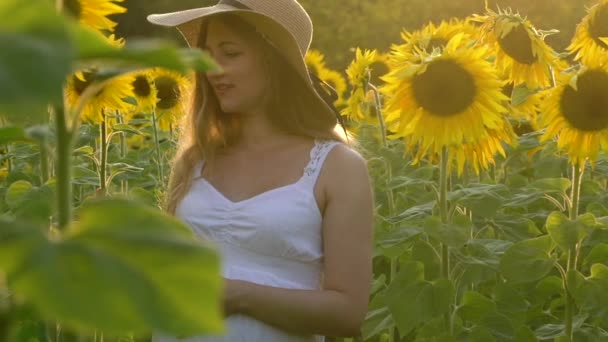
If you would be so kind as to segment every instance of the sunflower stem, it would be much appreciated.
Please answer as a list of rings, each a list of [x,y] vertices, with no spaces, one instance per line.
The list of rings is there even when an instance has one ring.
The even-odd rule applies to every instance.
[[[12,169],[12,158],[10,157],[11,145],[12,144],[6,144],[6,151],[8,156],[10,156],[7,159],[7,175],[11,173]]]
[[[121,159],[122,159],[126,158],[127,152],[127,147],[126,140],[125,135],[126,137],[126,132],[122,131],[119,136],[120,138],[120,151],[121,151],[120,155]],[[119,123],[124,124],[125,124],[125,121],[123,115],[118,111],[116,111],[116,115]]]
[[[382,111],[382,102],[380,94],[376,86],[368,81],[367,84],[369,88],[373,91],[374,95],[376,114],[379,124],[379,128],[381,135],[382,144],[385,149],[388,149],[388,144],[386,132],[386,125]],[[389,159],[385,159],[387,173],[386,174],[386,191],[385,189],[388,205],[389,217],[394,217],[395,213],[395,203],[393,190],[389,187],[392,183],[392,165]],[[398,271],[398,260],[391,256],[390,263],[389,283],[395,279]],[[393,342],[397,339],[395,327],[390,327],[388,334],[388,342]],[[391,224],[391,229],[393,229],[395,225]]]
[[[157,170],[160,183],[162,188],[164,189],[164,178],[161,155],[160,146],[158,135],[158,128],[156,112],[155,108],[152,112],[153,125],[153,129],[155,148],[156,153],[157,157]]]
[[[41,182],[41,184],[45,184],[48,181],[49,177],[49,167],[48,152],[48,148],[46,142],[46,138],[44,141],[40,142],[39,146],[40,150],[40,155],[39,153],[40,160]]]
[[[448,224],[448,205],[447,198],[448,176],[448,152],[447,147],[443,147],[441,152],[440,165],[439,194],[439,208],[440,218],[443,225]],[[441,262],[442,270],[442,275],[445,279],[449,279],[450,272],[449,265],[449,253],[448,246],[442,243],[442,258]]]
[[[573,221],[578,218],[581,183],[585,165],[579,165],[578,163],[574,163],[572,169],[572,182],[570,199],[571,197],[571,204],[569,210],[569,219]],[[575,307],[574,298],[573,300],[569,286],[566,282],[565,290],[566,294],[565,312],[564,315],[566,336],[570,342],[573,338],[573,319]],[[578,242],[577,245],[570,248],[567,254],[568,258],[566,271],[577,270],[577,256],[579,249]]]
[[[439,194],[439,210],[441,222],[443,225],[447,225],[449,220],[447,195],[448,183],[448,149],[445,145],[442,149],[440,157]],[[450,267],[449,248],[445,243],[441,243],[441,265],[442,277],[445,279],[450,279]],[[444,316],[446,326],[452,335],[453,324],[451,324],[451,318],[448,312]]]
[[[57,229],[61,231],[67,229],[72,219],[72,191],[71,176],[73,141],[73,132],[68,129],[66,118],[66,113],[63,104],[57,104],[52,107],[56,129],[56,137],[57,141],[56,152],[56,175],[57,197]],[[47,331],[51,332],[55,332],[55,341],[60,341],[61,325],[58,321],[46,324]]]
[[[106,180],[107,160],[107,151],[108,147],[107,136],[107,119],[105,114],[102,110],[102,120],[100,123],[100,154],[101,152],[100,161],[99,173],[100,187],[98,190],[99,194],[107,194]]]
[[[63,105],[57,105],[52,108],[55,115],[55,119],[57,143],[57,160],[56,167],[57,189],[58,223],[58,230],[64,230],[70,224],[72,216],[72,199],[71,176],[71,164],[73,137],[73,132],[69,131],[67,125]]]
[[[122,131],[119,136],[120,138],[120,157],[121,159],[125,159],[127,155],[126,132]],[[128,185],[126,180],[121,180],[121,192],[125,194],[127,193],[128,189]],[[116,111],[117,118],[119,123],[124,124],[125,124],[124,116],[118,111]]]

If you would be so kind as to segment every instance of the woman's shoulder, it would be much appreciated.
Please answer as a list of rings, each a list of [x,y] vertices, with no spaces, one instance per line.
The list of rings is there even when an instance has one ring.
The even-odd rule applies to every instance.
[[[342,186],[350,186],[369,181],[367,162],[363,156],[355,149],[345,143],[337,142],[328,154],[323,168],[322,175],[328,185],[335,184]]]

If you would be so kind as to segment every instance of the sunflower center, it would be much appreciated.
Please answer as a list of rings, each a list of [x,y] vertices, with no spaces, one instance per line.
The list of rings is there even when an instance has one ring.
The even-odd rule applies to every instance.
[[[138,97],[143,98],[150,96],[152,90],[147,78],[142,75],[138,75],[135,79],[132,84],[134,90],[134,94]]]
[[[594,17],[591,21],[589,25],[588,31],[593,40],[604,49],[608,49],[608,44],[604,43],[600,38],[608,38],[608,5],[603,5],[598,11]]]
[[[600,70],[591,70],[586,72],[578,77],[577,86],[578,92],[571,87],[566,87],[561,99],[561,109],[567,121],[575,128],[582,131],[599,131],[608,128],[608,96],[606,96],[606,89],[608,89],[608,73]]]
[[[500,46],[505,53],[516,61],[522,64],[530,65],[535,63],[537,59],[534,55],[532,48],[533,43],[524,25],[520,24],[514,28],[506,35],[502,38],[498,38],[498,42]]]
[[[82,74],[84,81],[80,79],[75,75],[72,76],[73,78],[74,89],[77,95],[81,96],[88,87],[95,81],[96,77],[96,73],[95,72],[87,71],[83,71]]]
[[[447,59],[448,60],[438,60],[431,63],[423,74],[416,75],[412,81],[413,93],[416,100],[421,106],[432,114],[440,116],[448,116],[457,114],[468,108],[474,101],[476,93],[476,87],[474,79],[472,75],[455,61]]]
[[[173,108],[178,102],[180,98],[181,93],[177,81],[170,77],[166,76],[161,76],[155,79],[155,85],[157,89],[157,96],[159,100],[157,103],[157,107],[161,109],[167,110]]]
[[[75,18],[80,18],[82,13],[82,7],[80,1],[81,0],[64,0],[63,6],[64,5],[65,12],[67,13]]]

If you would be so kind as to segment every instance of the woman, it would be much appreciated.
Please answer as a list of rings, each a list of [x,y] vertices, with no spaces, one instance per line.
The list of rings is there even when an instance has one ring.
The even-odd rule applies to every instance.
[[[197,75],[193,111],[184,128],[179,150],[174,161],[168,192],[167,210],[186,222],[201,236],[215,242],[222,256],[222,273],[225,279],[224,306],[227,328],[224,336],[194,337],[186,341],[322,341],[324,336],[358,336],[367,308],[371,276],[373,203],[371,187],[365,162],[360,155],[345,144],[335,130],[337,120],[331,109],[316,90],[303,61],[312,39],[312,24],[305,10],[294,0],[223,0],[214,6],[147,17],[152,23],[168,26],[177,26],[191,46],[207,50],[223,70]],[[152,341],[166,342],[178,339],[158,335]]]

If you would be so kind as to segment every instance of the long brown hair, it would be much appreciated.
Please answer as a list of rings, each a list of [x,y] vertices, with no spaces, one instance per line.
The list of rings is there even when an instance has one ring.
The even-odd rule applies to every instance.
[[[249,24],[236,15],[224,14],[213,17],[222,20],[239,35],[259,46],[263,54],[264,66],[270,80],[270,87],[267,114],[272,124],[289,134],[317,139],[345,141],[336,131],[337,120],[335,116],[316,95],[284,57]],[[195,165],[203,158],[207,165],[212,164],[219,149],[235,144],[241,136],[241,123],[237,115],[228,115],[221,110],[217,99],[203,73],[196,73],[190,114],[184,117],[179,128],[180,137],[176,154],[171,163],[171,171],[165,200],[164,209],[171,214],[175,214],[176,207],[191,187]],[[201,25],[198,46],[204,46],[208,22],[207,20]]]

